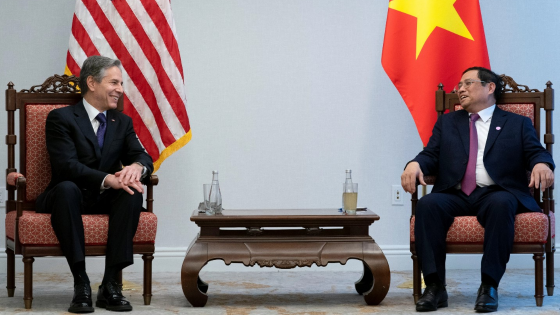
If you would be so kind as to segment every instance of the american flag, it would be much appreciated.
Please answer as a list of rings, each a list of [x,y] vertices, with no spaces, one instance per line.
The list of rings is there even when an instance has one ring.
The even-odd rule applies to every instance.
[[[77,0],[73,19],[65,73],[79,76],[81,65],[86,58],[93,55],[99,55],[118,59],[122,62],[124,113],[133,118],[134,127],[140,141],[154,161],[154,171],[158,169],[163,161],[169,156],[190,141],[191,135],[189,120],[187,114],[183,70],[176,37],[176,30],[169,0]]]

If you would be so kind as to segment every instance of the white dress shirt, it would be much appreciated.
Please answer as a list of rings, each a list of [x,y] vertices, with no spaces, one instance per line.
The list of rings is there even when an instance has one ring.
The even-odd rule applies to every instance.
[[[100,123],[96,118],[99,113],[100,113],[97,109],[87,102],[84,97],[83,101],[84,107],[88,115],[88,117],[92,125],[94,132],[96,135],[100,125]],[[141,176],[141,180],[142,179],[146,176],[147,169],[145,166],[141,165],[143,168]],[[104,190],[109,188],[104,185],[105,180],[108,175],[107,175],[102,182],[101,187],[101,193]],[[102,114],[106,116],[106,112],[105,110]]]
[[[88,115],[88,117],[91,123],[94,130],[94,132],[97,136],[97,131],[100,125],[100,123],[96,118],[99,113],[101,113],[97,109],[87,102],[84,97],[83,101],[84,107]],[[106,117],[106,111],[102,112]]]
[[[94,132],[96,135],[100,125],[100,123],[96,118],[99,113],[101,113],[97,109],[87,102],[85,98],[83,100],[84,107],[88,115],[88,117],[92,125]],[[106,175],[102,182],[102,183],[100,188],[102,193],[106,188],[109,188],[104,185],[105,180],[108,175]],[[105,115],[106,115],[106,110],[105,112],[101,112]]]
[[[478,143],[478,150],[476,166],[476,180],[477,186],[481,187],[488,186],[496,184],[489,175],[484,165],[483,159],[484,157],[484,152],[486,144],[491,123],[492,116],[496,105],[491,106],[478,112],[480,117],[475,123],[477,131]]]
[[[491,106],[478,112],[479,118],[475,123],[477,131],[478,146],[476,166],[476,183],[478,187],[483,187],[488,186],[496,184],[489,175],[485,167],[483,162],[485,146],[486,144],[491,123],[492,116],[495,108],[495,104]],[[461,189],[461,182],[454,187],[457,189]],[[469,113],[469,124],[470,122],[470,117],[471,113]]]

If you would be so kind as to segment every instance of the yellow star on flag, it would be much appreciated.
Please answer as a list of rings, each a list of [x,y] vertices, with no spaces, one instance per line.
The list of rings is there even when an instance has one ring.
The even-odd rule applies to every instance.
[[[417,59],[426,41],[436,27],[442,28],[458,35],[474,41],[472,36],[454,7],[455,0],[394,0],[389,3],[389,8],[399,11],[417,18],[416,60]]]

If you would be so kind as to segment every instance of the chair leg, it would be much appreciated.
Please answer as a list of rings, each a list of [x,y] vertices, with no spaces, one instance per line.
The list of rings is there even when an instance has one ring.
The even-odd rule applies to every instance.
[[[543,303],[543,297],[544,299],[543,290],[544,285],[543,282],[543,262],[544,258],[542,253],[536,253],[532,256],[535,262],[535,292],[536,306],[541,307]]]
[[[35,259],[32,257],[24,257],[22,260],[24,264],[24,299],[25,309],[31,309],[33,297],[32,293],[33,289],[33,263]]]
[[[554,252],[547,252],[546,255],[546,284],[547,292],[548,296],[553,296],[554,288],[555,287],[554,282]]]
[[[421,278],[421,273],[418,261],[417,255],[413,254],[411,257],[413,261],[413,291],[414,303],[416,304],[421,295],[421,287],[422,283]]]
[[[141,257],[144,261],[143,287],[143,291],[144,303],[146,305],[150,305],[151,301],[152,293],[152,261],[154,258],[152,254],[145,254]]]
[[[7,285],[8,297],[12,297],[14,296],[15,288],[15,255],[14,251],[10,249],[6,249],[5,251],[7,255]]]

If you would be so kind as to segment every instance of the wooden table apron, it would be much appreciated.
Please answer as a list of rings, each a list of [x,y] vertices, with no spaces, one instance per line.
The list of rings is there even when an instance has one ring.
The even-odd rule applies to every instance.
[[[334,262],[345,264],[348,259],[357,259],[363,262],[364,269],[362,277],[355,284],[356,292],[363,294],[367,305],[377,305],[384,299],[390,287],[390,272],[387,260],[380,248],[369,235],[369,226],[380,217],[370,210],[360,211],[355,215],[347,215],[335,209],[290,209],[288,210],[224,210],[221,215],[208,215],[195,211],[190,219],[201,228],[199,235],[190,245],[183,263],[181,273],[182,289],[187,300],[195,307],[203,307],[207,301],[208,284],[200,279],[199,272],[210,260],[221,259],[228,265],[232,263],[242,263],[246,266],[276,267],[286,269],[313,265],[324,266]]]

